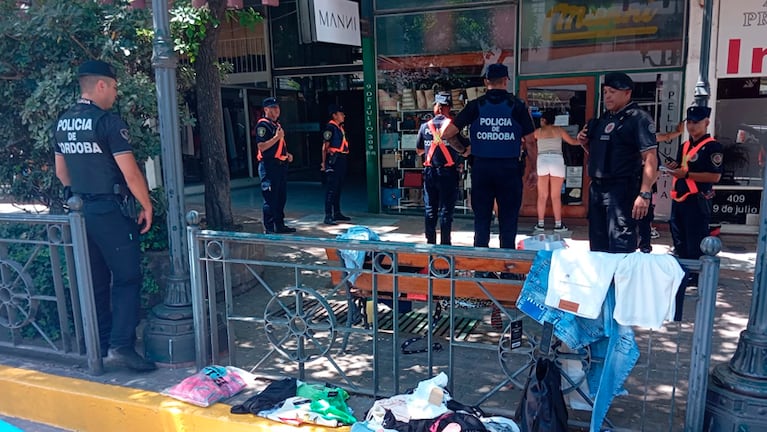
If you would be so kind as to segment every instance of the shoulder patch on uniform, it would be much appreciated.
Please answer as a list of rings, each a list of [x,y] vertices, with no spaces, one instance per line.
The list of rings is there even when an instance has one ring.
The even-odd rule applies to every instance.
[[[711,156],[711,161],[713,165],[717,167],[721,166],[721,165],[723,161],[723,154],[721,153],[713,153]]]
[[[650,122],[648,125],[648,131],[652,134],[656,134],[656,126],[654,122]]]
[[[332,137],[333,136],[333,132],[329,130],[325,130],[323,134],[323,137],[325,141],[329,141]]]
[[[129,133],[127,129],[121,129],[120,132],[121,137],[125,140],[129,142],[130,142],[130,137]]]
[[[265,127],[258,127],[257,129],[257,133],[258,137],[263,137],[265,136],[267,132],[267,128]]]

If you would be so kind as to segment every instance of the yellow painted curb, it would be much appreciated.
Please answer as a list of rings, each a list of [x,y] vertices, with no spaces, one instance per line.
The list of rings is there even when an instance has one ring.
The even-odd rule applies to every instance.
[[[0,366],[0,414],[29,420],[75,431],[92,432],[238,432],[271,431],[277,432],[298,431],[313,432],[348,431],[350,427],[328,428],[307,426],[293,427],[250,415],[231,415],[229,405],[219,403],[207,408],[197,407],[154,392],[98,383],[78,379],[57,376],[30,370]]]

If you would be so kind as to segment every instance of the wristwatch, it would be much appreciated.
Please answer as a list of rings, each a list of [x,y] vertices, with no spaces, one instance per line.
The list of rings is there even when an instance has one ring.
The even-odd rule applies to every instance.
[[[652,198],[652,193],[650,192],[644,191],[646,192],[641,192],[639,193],[639,197],[649,200]]]

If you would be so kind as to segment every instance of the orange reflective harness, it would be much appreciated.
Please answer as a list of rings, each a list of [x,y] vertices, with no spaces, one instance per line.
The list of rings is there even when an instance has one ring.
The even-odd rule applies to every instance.
[[[284,162],[287,158],[285,145],[285,141],[284,137],[279,140],[278,146],[275,152],[274,158]],[[270,124],[274,124],[271,120],[267,118],[260,118],[256,125],[263,123]],[[259,148],[257,155],[258,162],[264,158],[262,152]]]
[[[450,119],[446,119],[439,131],[437,131],[432,119],[427,124],[433,136],[433,140],[426,157],[424,164],[424,166],[431,167],[431,160],[437,147],[439,147],[446,160],[445,166],[453,166],[454,162],[452,157],[443,140],[442,135],[451,122]]]
[[[341,131],[342,135],[342,139],[341,146],[338,148],[332,147],[328,147],[328,151],[332,153],[336,153],[347,154],[349,153],[349,145],[345,135],[345,131],[344,128],[333,120],[328,122],[335,126]]]
[[[701,148],[706,144],[715,141],[714,138],[709,136],[709,137],[703,140],[690,150],[690,141],[685,141],[683,145],[682,154],[681,168],[688,169],[688,163],[690,159],[694,157]],[[675,177],[672,187],[671,196],[674,201],[681,202],[685,200],[690,195],[698,193],[697,183],[693,180],[689,178],[683,179],[687,185],[688,192],[681,196],[678,195],[676,188],[676,181],[683,180]]]

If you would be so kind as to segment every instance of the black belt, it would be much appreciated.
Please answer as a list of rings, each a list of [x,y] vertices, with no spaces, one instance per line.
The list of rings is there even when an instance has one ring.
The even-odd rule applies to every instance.
[[[110,200],[119,201],[120,196],[115,194],[77,194],[85,201],[103,201]]]
[[[626,182],[632,179],[630,178],[632,177],[618,177],[604,178],[600,178],[592,177],[591,180],[595,185],[600,185],[598,186],[607,185],[613,183]]]

